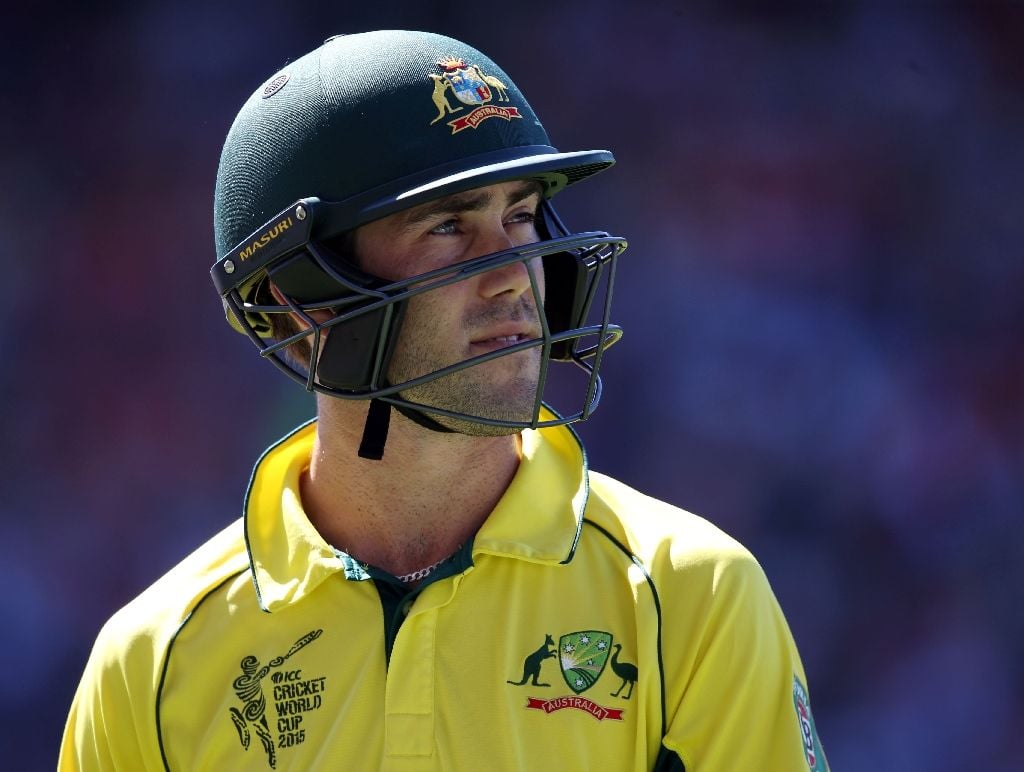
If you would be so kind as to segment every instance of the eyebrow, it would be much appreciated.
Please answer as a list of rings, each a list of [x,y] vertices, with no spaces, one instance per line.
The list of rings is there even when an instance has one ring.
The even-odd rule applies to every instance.
[[[494,193],[481,189],[451,195],[407,211],[400,220],[399,227],[405,230],[441,214],[457,214],[482,210],[491,204]],[[506,197],[506,206],[510,206],[535,194],[539,196],[543,193],[543,185],[535,180],[524,180],[521,184],[509,191]]]

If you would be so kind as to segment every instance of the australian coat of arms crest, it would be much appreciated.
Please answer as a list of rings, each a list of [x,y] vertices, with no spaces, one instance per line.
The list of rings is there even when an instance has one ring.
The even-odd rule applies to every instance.
[[[438,112],[431,124],[436,123],[446,117],[470,108],[469,112],[447,122],[453,134],[468,128],[475,128],[484,120],[494,117],[509,120],[522,118],[517,107],[493,104],[493,102],[510,102],[507,87],[499,78],[484,73],[478,65],[470,64],[459,58],[445,58],[437,63],[443,69],[441,74],[428,74],[433,82],[432,100]],[[454,97],[454,103],[449,97]]]

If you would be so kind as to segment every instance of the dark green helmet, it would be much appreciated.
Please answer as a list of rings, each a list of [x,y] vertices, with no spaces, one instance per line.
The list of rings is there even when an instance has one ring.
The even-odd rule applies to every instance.
[[[249,335],[281,369],[311,389],[344,398],[382,400],[434,429],[437,425],[423,414],[452,417],[519,429],[584,419],[596,405],[601,387],[595,368],[603,350],[622,333],[607,321],[607,302],[600,323],[586,327],[600,277],[609,277],[625,241],[601,233],[569,235],[546,200],[562,189],[615,163],[608,150],[559,153],[513,80],[488,57],[458,40],[425,32],[381,31],[335,37],[272,76],[244,104],[227,135],[218,171],[214,211],[218,260],[211,271],[233,326]],[[362,272],[332,245],[360,225],[437,198],[496,183],[523,179],[539,181],[543,190],[541,243],[469,261],[438,280],[447,284],[502,265],[544,257],[546,289],[544,335],[529,343],[543,350],[544,362],[533,418],[513,421],[461,413],[405,400],[400,392],[410,384],[388,384],[387,365],[401,326],[402,311],[417,282],[389,283]],[[584,407],[562,418],[542,420],[539,414],[548,361],[577,361],[589,374]],[[281,339],[271,316],[327,308],[336,315],[328,322]],[[283,352],[300,338],[312,339],[314,367],[306,371]],[[437,378],[495,357],[488,354],[431,374]],[[269,278],[285,298],[285,305],[273,300],[266,288]],[[592,344],[583,348],[579,342],[588,335]]]
[[[457,40],[424,32],[382,31],[336,37],[282,69],[248,99],[233,123],[225,143],[218,172],[215,199],[216,250],[220,257],[297,199],[315,196],[325,201],[352,201],[349,228],[430,199],[497,181],[533,177],[543,180],[550,194],[614,163],[607,151],[558,154],[526,99],[505,72],[481,53]]]

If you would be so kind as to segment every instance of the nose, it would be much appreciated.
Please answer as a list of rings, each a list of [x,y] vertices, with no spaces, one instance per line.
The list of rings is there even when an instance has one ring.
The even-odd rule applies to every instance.
[[[489,299],[505,294],[515,298],[531,290],[530,269],[525,262],[517,261],[480,275],[479,291],[481,296]],[[542,280],[541,276],[537,274],[536,279],[539,284]],[[539,267],[534,267],[533,271],[538,271]]]
[[[516,261],[480,275],[479,292],[482,297],[491,298],[504,294],[517,297],[531,289],[530,269],[534,271],[538,287],[542,286],[543,279],[539,261],[530,261],[531,269],[524,261]],[[505,229],[501,228],[482,237],[478,254],[482,256],[521,246],[511,239]]]

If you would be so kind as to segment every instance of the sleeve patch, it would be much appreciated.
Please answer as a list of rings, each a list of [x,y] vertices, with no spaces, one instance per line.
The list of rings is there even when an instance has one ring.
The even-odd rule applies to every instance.
[[[828,768],[811,712],[809,698],[807,690],[796,675],[794,675],[793,692],[794,705],[800,730],[805,757],[810,772],[828,772]]]

